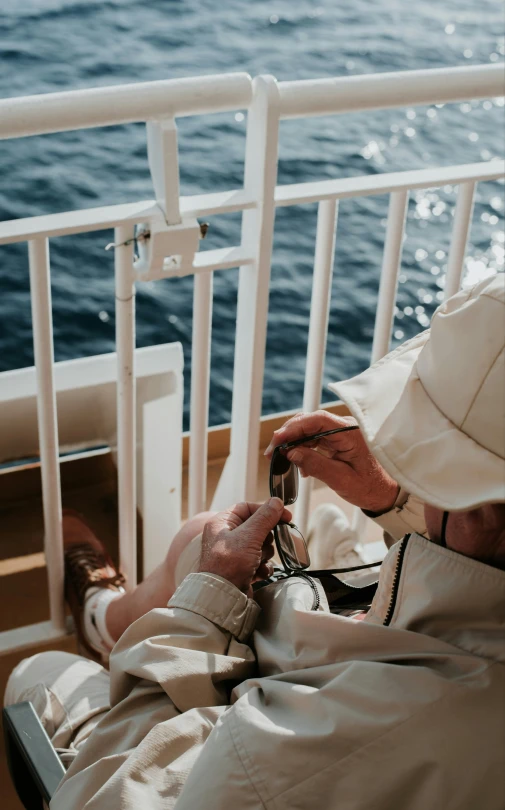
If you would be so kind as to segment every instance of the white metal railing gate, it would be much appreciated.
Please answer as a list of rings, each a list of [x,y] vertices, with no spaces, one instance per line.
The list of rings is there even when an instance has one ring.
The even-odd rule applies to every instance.
[[[135,424],[135,284],[143,280],[134,270],[131,240],[138,222],[154,226],[161,219],[181,259],[163,266],[156,278],[194,274],[193,361],[191,388],[189,499],[189,515],[205,509],[213,270],[240,267],[230,451],[215,498],[215,506],[255,496],[273,231],[276,207],[313,202],[319,205],[303,409],[312,410],[320,405],[339,199],[389,193],[390,201],[372,353],[373,362],[389,351],[409,191],[451,184],[459,186],[444,294],[448,297],[460,287],[476,183],[504,176],[504,160],[456,166],[276,186],[279,121],[284,119],[496,97],[503,94],[503,67],[496,65],[278,83],[271,75],[252,79],[244,73],[118,86],[0,100],[0,139],[93,127],[146,121],[148,153],[156,200],[33,217],[0,223],[0,244],[28,241],[35,358],[38,383],[38,417],[42,477],[46,554],[53,639],[64,634],[62,526],[56,403],[55,397],[49,250],[50,237],[115,228],[118,461],[120,563],[132,586],[136,583]],[[244,182],[241,189],[180,198],[176,119],[181,116],[248,109]],[[196,217],[243,211],[241,245],[188,253]],[[299,497],[297,523],[306,523],[311,483],[304,479]]]

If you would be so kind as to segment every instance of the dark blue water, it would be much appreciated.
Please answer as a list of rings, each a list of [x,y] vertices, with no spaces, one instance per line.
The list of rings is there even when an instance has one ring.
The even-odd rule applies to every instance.
[[[422,3],[369,0],[346,3],[285,0],[244,2],[204,0],[84,0],[0,0],[0,97],[220,72],[272,73],[280,80],[485,63],[504,60],[503,12],[500,0],[426,0]],[[504,101],[498,100],[287,122],[281,126],[279,183],[286,183],[486,160],[503,153]],[[145,129],[141,125],[101,129],[0,142],[0,220],[149,198],[153,196],[146,158]],[[369,361],[388,198],[376,197],[341,202],[325,374],[326,383],[361,371]],[[301,206],[277,211],[263,408],[267,413],[301,406],[316,220],[316,206]],[[67,359],[114,350],[113,257],[102,250],[113,234],[103,232],[51,240],[51,252],[56,359]],[[393,341],[402,341],[426,326],[443,287],[455,190],[447,186],[443,190],[415,192],[411,197]],[[246,119],[242,113],[183,119],[179,122],[182,193],[189,194],[241,186]],[[0,247],[0,370],[33,364],[26,244]],[[139,285],[137,300],[137,346],[180,340],[184,346],[187,387],[191,369],[192,278]],[[236,301],[237,270],[215,273],[210,422],[217,425],[230,417]],[[504,268],[504,184],[490,183],[479,186],[466,270],[467,283]],[[206,249],[239,242],[238,216],[212,217]]]

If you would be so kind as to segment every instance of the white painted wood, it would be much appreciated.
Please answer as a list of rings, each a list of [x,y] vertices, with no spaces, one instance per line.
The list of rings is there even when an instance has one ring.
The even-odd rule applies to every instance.
[[[378,109],[453,102],[463,100],[501,96],[504,92],[503,65],[498,63],[490,65],[475,65],[459,67],[358,75],[347,77],[281,82],[279,86],[281,100],[280,113],[282,118],[294,118]]]
[[[135,340],[135,292],[133,272],[133,245],[124,245],[133,235],[133,226],[127,225],[115,228],[115,243],[122,246],[115,249],[116,338],[117,364],[117,426],[118,482],[119,548],[120,568],[127,578],[127,589],[133,589],[137,582],[136,530],[136,429],[135,406],[135,364],[134,360]]]
[[[164,213],[167,225],[178,225],[181,221],[181,215],[179,205],[179,167],[176,123],[172,117],[161,121],[148,121],[146,126],[149,166],[157,203]]]
[[[236,268],[241,266],[254,264],[255,259],[253,254],[246,249],[239,247],[227,247],[206,251],[201,251],[195,254],[192,272],[186,274],[195,274],[204,273],[215,270]],[[176,274],[180,276],[181,272]]]
[[[54,363],[54,379],[56,392],[65,392],[109,384],[116,380],[117,353],[102,354]],[[136,379],[154,377],[174,368],[182,372],[182,344],[177,343],[161,344],[136,350],[137,363],[136,368]],[[0,373],[0,402],[13,401],[19,402],[23,398],[36,396],[36,379],[34,366]],[[0,434],[0,442],[4,440]]]
[[[163,562],[173,539],[181,525],[182,453],[183,387],[182,368],[173,368],[169,374],[164,375],[162,382],[162,395],[150,397],[137,405],[137,435],[142,439],[137,445],[138,473],[137,480],[138,506],[143,518],[143,570],[144,578]],[[179,344],[181,367],[182,363],[182,348]]]
[[[213,502],[213,508],[218,509],[235,501],[253,499],[256,491],[260,421],[261,413],[271,259],[275,211],[274,196],[277,172],[278,134],[279,123],[278,110],[279,94],[277,84],[273,76],[257,77],[253,83],[253,100],[249,113],[246,146],[244,188],[257,199],[257,208],[244,212],[242,223],[242,246],[255,257],[254,265],[240,267],[237,313],[230,455],[225,465]]]
[[[202,318],[194,339],[202,373],[195,382],[195,463],[200,471],[193,501],[202,503],[205,435],[208,403],[208,352],[212,303],[212,271],[241,266],[235,365],[231,452],[213,505],[218,507],[255,493],[273,226],[275,207],[321,201],[321,222],[327,220],[316,261],[322,268],[317,299],[328,302],[324,292],[331,280],[329,219],[338,199],[390,192],[391,199],[373,351],[373,360],[388,351],[399,270],[408,190],[460,183],[445,292],[451,295],[459,286],[471,218],[474,183],[504,176],[505,163],[501,161],[281,186],[276,189],[278,118],[316,115],[499,96],[503,91],[503,65],[492,65],[276,84],[272,77],[259,77],[253,84],[245,73],[74,91],[0,101],[0,139],[138,121],[148,121],[151,163],[157,200],[42,216],[0,223],[0,243],[29,241],[35,350],[39,391],[39,425],[44,483],[44,505],[52,619],[48,638],[58,638],[65,632],[62,620],[61,496],[60,492],[47,238],[115,227],[117,243],[132,236],[134,223],[153,221],[163,207],[171,224],[179,219],[244,210],[241,246],[196,253],[193,265],[177,274],[195,274],[200,296],[195,305]],[[121,564],[132,586],[136,580],[136,499],[145,512],[144,535],[148,537],[143,567],[147,573],[162,559],[180,518],[180,482],[166,474],[158,449],[180,470],[180,437],[181,403],[170,388],[135,409],[135,355],[134,290],[131,246],[116,249],[118,376],[117,419],[119,466]],[[165,118],[250,107],[247,139],[244,189],[179,198],[176,129]],[[306,406],[316,407],[327,328],[311,319],[314,335],[309,341],[312,375],[306,386]],[[42,625],[12,632],[25,639],[41,637]],[[176,390],[181,390],[182,371],[172,379]],[[136,485],[136,460],[145,470]],[[160,504],[171,504],[169,521]],[[136,433],[145,433],[145,441],[137,446]],[[72,370],[75,390],[83,390]]]
[[[277,187],[275,195],[276,206],[284,206],[317,202],[327,199],[338,199],[389,193],[405,190],[440,187],[447,184],[453,185],[468,181],[486,181],[500,178],[505,175],[505,160],[492,160],[480,163],[387,173],[286,185]]]
[[[379,289],[371,359],[372,365],[389,352],[398,284],[398,277],[400,272],[403,242],[408,205],[408,190],[402,190],[391,193],[390,200],[384,250]],[[358,539],[365,535],[367,518],[360,508],[355,507],[353,514],[352,528],[356,531]]]
[[[11,98],[0,100],[0,139],[20,137],[72,130],[145,121],[172,116],[184,116],[248,108],[252,97],[252,79],[247,73],[224,74],[103,87]]]
[[[376,315],[372,353],[372,364],[388,353],[394,316],[394,311],[401,260],[403,241],[408,203],[408,191],[399,191],[391,194],[381,275]]]
[[[113,125],[164,118],[170,115],[183,116],[250,107],[252,96],[251,78],[247,74],[238,73],[112,86],[4,99],[0,101],[0,138],[9,138],[92,127]],[[364,110],[435,103],[499,96],[503,94],[503,65],[499,64],[471,66],[299,81],[279,83],[281,118],[309,116]]]
[[[433,188],[448,184],[454,185],[468,181],[486,181],[505,177],[505,160],[496,160],[464,165],[397,172],[278,186],[275,191],[275,206],[285,206],[317,202],[327,199],[337,199],[388,193],[395,191],[422,188]],[[0,223],[0,245],[23,241],[40,236],[61,236],[84,232],[109,229],[121,225],[140,223],[159,215],[159,209],[154,200],[136,202],[6,221]],[[257,203],[251,192],[241,189],[179,198],[182,217],[200,217],[253,209]]]
[[[448,258],[448,263],[444,291],[444,300],[457,293],[460,287],[464,268],[464,263],[472,218],[474,202],[475,182],[467,182],[460,185],[454,214],[454,219]]]
[[[0,244],[5,244],[25,241],[43,234],[52,237],[101,230],[107,230],[122,225],[133,224],[147,221],[154,216],[159,216],[160,212],[155,200],[149,200],[136,203],[130,203],[51,214],[0,222]],[[109,240],[104,236],[104,247]]]
[[[194,286],[191,387],[190,418],[190,446],[188,487],[189,491],[188,504],[188,517],[190,518],[206,509],[207,468],[207,435],[209,404],[210,365],[213,294],[213,273],[195,275]]]
[[[71,617],[66,617],[64,625],[60,628],[55,628],[53,624],[49,621],[42,622],[6,631],[0,632],[0,655],[9,654],[45,644],[54,643],[60,641],[68,635],[73,632],[74,628],[73,622]]]
[[[64,572],[61,495],[56,400],[54,378],[54,361],[49,253],[48,239],[37,239],[28,243],[34,351],[37,385],[37,408],[41,466],[44,525],[44,547],[47,569],[50,615],[53,628],[57,632],[63,631],[65,626],[65,612],[63,592]]]
[[[137,504],[143,523],[144,577],[163,560],[181,522],[183,376],[183,356],[180,342],[136,349]],[[116,398],[117,354],[110,354],[54,363],[54,382],[56,393],[60,452],[72,452],[71,456],[62,457],[60,463],[111,451],[117,463],[117,433]],[[37,456],[39,447],[36,420],[36,376],[35,367],[0,373],[0,424],[9,424],[9,431],[0,432],[0,462]],[[89,450],[98,445],[101,449]]]
[[[328,200],[319,203],[317,226],[312,295],[310,317],[303,405],[303,411],[311,413],[320,407],[330,306],[338,209],[336,200]],[[313,482],[313,478],[300,478],[299,493],[295,511],[295,522],[305,536],[307,532],[310,500]]]

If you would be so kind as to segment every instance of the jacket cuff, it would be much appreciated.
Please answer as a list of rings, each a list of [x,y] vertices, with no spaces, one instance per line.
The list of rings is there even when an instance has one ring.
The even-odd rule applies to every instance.
[[[401,488],[394,506],[391,510],[383,514],[379,515],[365,511],[365,514],[376,522],[386,532],[393,537],[395,541],[400,540],[406,533],[416,533],[424,536],[427,532],[424,515],[424,502],[415,496],[406,492]]]
[[[181,608],[197,613],[231,634],[240,642],[245,642],[253,631],[260,609],[259,605],[244,594],[228,581],[223,578],[213,574],[203,573],[190,573],[183,580],[168,603],[168,607]]]

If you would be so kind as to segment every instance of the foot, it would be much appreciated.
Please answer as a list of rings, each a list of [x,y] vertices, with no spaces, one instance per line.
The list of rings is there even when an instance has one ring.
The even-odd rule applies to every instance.
[[[63,510],[63,534],[65,573],[65,597],[73,616],[79,646],[87,656],[97,661],[102,661],[107,652],[107,646],[100,643],[98,632],[92,639],[86,629],[86,623],[84,619],[84,613],[87,600],[102,589],[109,589],[119,596],[124,592],[125,577],[116,568],[105,547],[78,513],[72,510]],[[96,626],[92,616],[92,624]]]
[[[311,516],[309,524],[308,543],[311,562],[311,567],[315,569],[342,568],[349,568],[366,564],[366,561],[360,552],[358,539],[356,533],[351,527],[347,517],[341,508],[331,503],[319,505]],[[359,571],[341,575],[345,581],[353,581],[362,577],[365,572]]]

